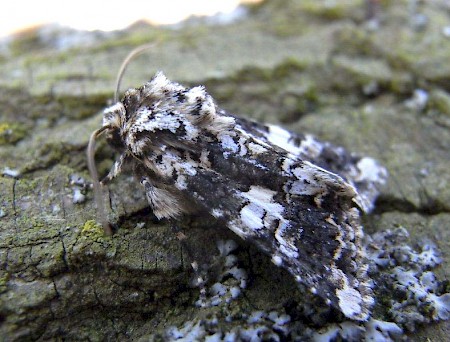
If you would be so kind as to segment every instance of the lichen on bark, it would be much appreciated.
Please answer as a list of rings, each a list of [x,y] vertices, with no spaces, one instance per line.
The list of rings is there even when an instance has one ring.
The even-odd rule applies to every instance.
[[[402,225],[410,230],[413,242],[429,236],[443,252],[445,261],[439,272],[448,279],[450,247],[447,230],[450,224],[450,161],[448,154],[450,143],[448,104],[450,75],[448,38],[441,32],[449,23],[439,1],[424,6],[423,13],[430,19],[424,31],[418,31],[409,24],[411,16],[404,2],[385,1],[378,30],[366,29],[361,1],[346,1],[333,10],[318,2],[286,1],[282,5],[268,1],[251,8],[246,17],[230,25],[208,26],[200,21],[178,31],[137,25],[120,35],[104,35],[92,46],[58,50],[51,44],[35,44],[41,33],[32,32],[32,46],[26,45],[27,39],[14,45],[14,53],[0,57],[0,161],[0,263],[0,334],[11,340],[57,338],[103,340],[139,339],[200,314],[190,307],[198,296],[198,289],[190,287],[192,272],[188,259],[170,224],[154,218],[136,181],[129,175],[122,176],[109,188],[110,218],[116,231],[113,237],[103,236],[94,222],[96,215],[85,158],[85,150],[90,133],[101,125],[101,110],[112,96],[115,75],[123,58],[135,44],[160,39],[159,46],[133,61],[125,77],[125,84],[138,86],[162,69],[174,81],[190,84],[204,84],[222,107],[236,114],[283,125],[294,131],[313,133],[323,139],[378,159],[389,169],[390,179],[378,201],[375,213],[364,218],[366,230],[370,232]],[[240,242],[239,257],[251,271],[254,279],[243,300],[232,309],[237,312],[252,307],[267,310],[288,305],[290,296],[299,292],[287,274],[271,265],[267,258],[250,245]],[[215,255],[215,240],[233,238],[232,234],[212,221],[190,216],[177,224],[200,254]],[[413,338],[418,340],[445,339],[450,329],[447,322],[424,327]],[[97,160],[100,173],[104,175],[114,159],[113,151],[103,142],[99,142]],[[424,105],[408,101],[419,87],[431,95]],[[74,203],[75,187],[87,197],[80,203]],[[15,179],[3,171],[6,167],[19,173]],[[74,175],[85,180],[84,185],[73,184]],[[273,291],[274,277],[279,280],[279,290]]]

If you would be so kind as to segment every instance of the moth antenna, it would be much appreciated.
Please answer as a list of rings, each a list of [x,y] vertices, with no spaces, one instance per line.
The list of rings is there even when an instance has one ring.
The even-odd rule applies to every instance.
[[[123,61],[118,73],[116,81],[116,88],[114,98],[114,102],[117,103],[118,101],[119,94],[121,81],[125,72],[127,67],[131,60],[143,52],[155,46],[158,43],[148,43],[150,44],[145,44],[138,47],[132,50],[127,56],[124,61]]]
[[[101,183],[100,185],[97,169],[95,163],[95,144],[97,137],[101,135],[106,129],[111,128],[108,126],[103,126],[103,127],[93,132],[89,140],[87,151],[88,168],[93,182],[94,194],[97,210],[97,216],[103,227],[105,234],[109,236],[113,234],[107,218],[102,194]],[[130,52],[123,62],[119,70],[116,81],[116,88],[114,98],[114,102],[118,102],[118,98],[120,89],[120,84],[127,67],[131,60],[142,52],[155,46],[155,43],[141,45]]]
[[[87,155],[88,167],[93,184],[94,192],[94,198],[96,203],[97,209],[97,216],[103,227],[104,231],[106,235],[110,236],[112,235],[112,231],[107,218],[103,200],[101,185],[99,179],[97,169],[95,163],[95,148],[96,138],[102,134],[106,129],[111,128],[108,126],[103,126],[103,127],[93,132],[90,137],[87,150]]]

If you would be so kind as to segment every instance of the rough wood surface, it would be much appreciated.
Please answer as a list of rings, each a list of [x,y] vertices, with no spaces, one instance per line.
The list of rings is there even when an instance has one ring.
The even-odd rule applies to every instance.
[[[29,31],[14,39],[0,56],[0,297],[0,334],[7,340],[46,340],[64,336],[68,339],[117,340],[143,338],[196,314],[191,307],[199,291],[189,287],[192,271],[178,240],[168,222],[157,222],[148,210],[142,192],[131,177],[122,177],[110,187],[111,219],[116,222],[117,234],[105,238],[95,220],[95,213],[86,165],[85,150],[90,133],[101,125],[101,110],[112,96],[115,76],[123,58],[136,45],[159,40],[157,47],[133,61],[126,74],[124,84],[137,86],[162,69],[172,80],[188,84],[205,84],[220,106],[234,113],[286,126],[291,130],[314,133],[321,138],[378,159],[389,169],[390,179],[377,204],[377,212],[365,218],[366,231],[403,226],[411,232],[413,242],[428,236],[437,243],[446,259],[439,274],[448,279],[450,271],[450,64],[449,38],[443,31],[450,26],[450,18],[444,1],[433,1],[419,9],[429,20],[425,27],[415,26],[406,1],[386,1],[381,13],[379,29],[368,30],[361,1],[343,1],[331,8],[316,1],[267,1],[249,9],[247,16],[229,25],[212,25],[197,19],[178,30],[137,25],[125,31],[108,34],[71,32],[63,29]],[[234,238],[241,245],[239,256],[251,271],[252,285],[236,308],[271,309],[287,301],[297,290],[289,275],[274,266],[254,248]],[[201,218],[188,218],[179,224],[200,256],[207,259],[216,253],[215,239],[233,238],[232,233]],[[448,321],[422,328],[413,339],[444,340],[450,331]],[[100,143],[97,156],[100,173],[104,174],[113,161],[113,153],[104,143]],[[418,88],[426,90],[429,100],[423,107],[418,103],[406,102]],[[280,290],[272,291],[275,280]]]

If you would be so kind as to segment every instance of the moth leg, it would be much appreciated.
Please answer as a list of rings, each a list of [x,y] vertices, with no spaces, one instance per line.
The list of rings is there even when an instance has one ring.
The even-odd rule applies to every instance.
[[[167,218],[165,219],[178,218],[182,214],[188,211],[187,205],[182,202],[173,189],[161,183],[156,182],[149,178],[145,176],[141,178],[141,183],[145,190],[146,196],[149,203],[156,217],[159,219]]]
[[[108,174],[101,182],[102,185],[106,185],[112,180],[119,175],[122,170],[123,165],[128,161],[129,155],[125,153],[120,155],[119,159],[115,161],[113,165]]]

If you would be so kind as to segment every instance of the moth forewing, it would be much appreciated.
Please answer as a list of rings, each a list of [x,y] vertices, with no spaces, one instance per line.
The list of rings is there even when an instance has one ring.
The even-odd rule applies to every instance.
[[[109,142],[121,151],[121,156],[112,168],[109,179],[119,174],[125,162],[133,164],[137,179],[142,184],[150,205],[158,218],[176,218],[195,211],[207,212],[242,238],[253,243],[270,257],[275,264],[285,268],[300,283],[351,319],[367,320],[373,302],[361,240],[362,232],[355,203],[359,196],[348,174],[344,174],[345,180],[334,172],[353,168],[357,159],[348,157],[344,149],[336,149],[346,163],[327,171],[321,151],[330,150],[329,146],[307,137],[255,123],[230,115],[217,107],[212,98],[203,87],[187,88],[168,80],[161,72],[140,88],[127,91],[122,101],[105,110],[103,123]],[[314,165],[315,158],[320,162],[320,166]]]

